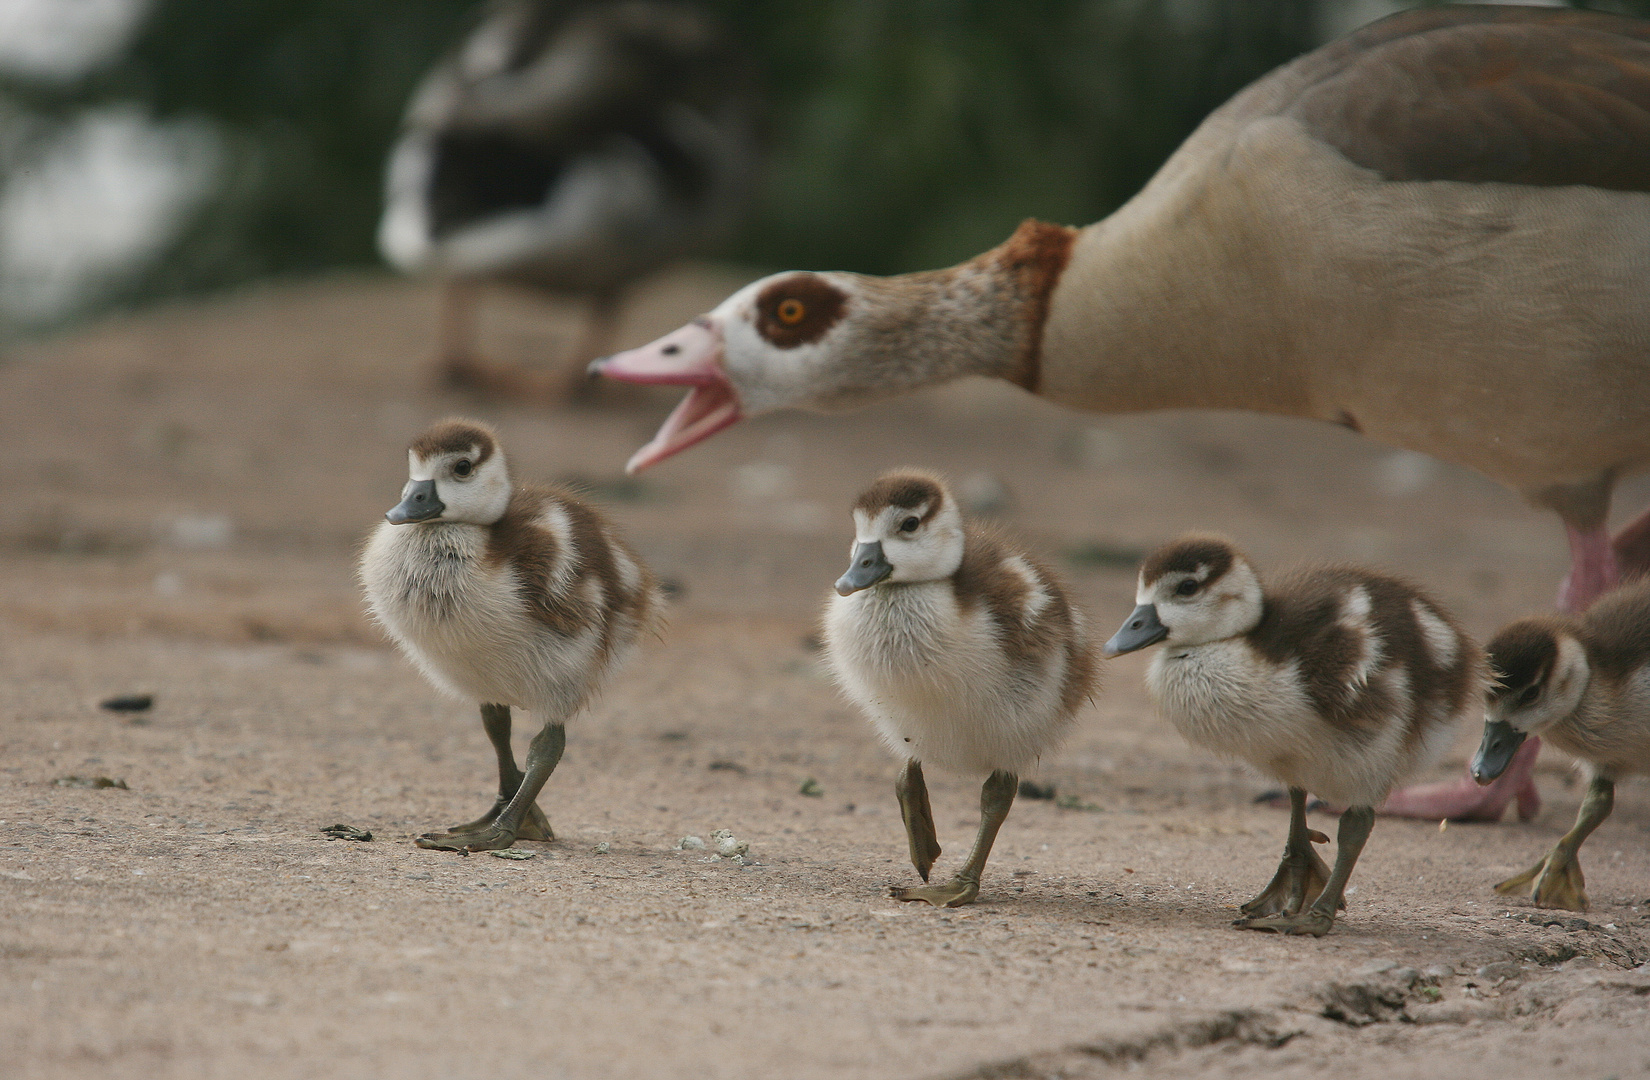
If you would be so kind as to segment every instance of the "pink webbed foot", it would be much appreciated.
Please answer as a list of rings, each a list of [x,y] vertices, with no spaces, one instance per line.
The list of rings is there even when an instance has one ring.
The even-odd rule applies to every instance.
[[[1533,779],[1533,767],[1540,748],[1540,737],[1531,736],[1521,745],[1504,773],[1491,784],[1480,786],[1465,774],[1455,780],[1417,785],[1394,792],[1375,812],[1380,815],[1435,820],[1494,822],[1500,820],[1508,804],[1515,802],[1520,820],[1529,820],[1540,810],[1541,800]]]

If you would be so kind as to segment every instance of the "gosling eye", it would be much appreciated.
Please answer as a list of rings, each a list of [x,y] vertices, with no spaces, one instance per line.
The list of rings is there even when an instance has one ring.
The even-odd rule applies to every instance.
[[[898,528],[903,533],[912,533],[919,527],[920,521],[918,517],[914,516],[910,516],[905,519]]]
[[[473,471],[473,463],[467,459],[461,459],[454,464],[453,469],[454,475],[460,478],[468,477]]]
[[[1196,579],[1188,578],[1178,583],[1174,591],[1177,596],[1188,597],[1196,593],[1200,587],[1200,583]]]
[[[1519,696],[1516,703],[1518,707],[1522,708],[1534,704],[1538,698],[1540,693],[1540,689],[1539,685],[1531,685],[1522,692]]]

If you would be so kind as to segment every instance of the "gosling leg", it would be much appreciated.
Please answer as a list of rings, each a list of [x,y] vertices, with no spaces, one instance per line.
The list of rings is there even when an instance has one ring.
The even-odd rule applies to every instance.
[[[995,770],[984,783],[981,792],[981,822],[975,843],[965,863],[947,884],[909,888],[892,887],[889,894],[896,899],[906,901],[925,901],[936,907],[957,907],[972,902],[978,895],[981,877],[997,834],[1011,807],[1018,788],[1018,775],[1002,770]]]
[[[565,747],[565,727],[557,721],[546,724],[530,743],[526,759],[527,768],[510,798],[491,822],[472,829],[420,836],[415,842],[419,847],[467,852],[509,848],[523,833],[522,829],[535,807],[535,800],[559,762]]]
[[[1529,895],[1538,907],[1585,911],[1589,906],[1584,876],[1577,857],[1579,848],[1586,839],[1609,815],[1613,808],[1614,785],[1612,780],[1597,775],[1592,781],[1579,809],[1575,823],[1547,855],[1528,870],[1495,886],[1497,893],[1514,894],[1533,881]]]
[[[480,709],[484,729],[494,749],[498,764],[499,782],[498,796],[492,807],[476,820],[443,831],[422,834],[429,837],[460,833],[473,833],[492,823],[517,791],[524,774],[516,766],[510,741],[511,731],[511,711],[508,705],[483,704]],[[517,838],[548,841],[554,839],[553,831],[541,809],[534,802],[518,831]]]
[[[1313,849],[1313,843],[1327,843],[1328,837],[1306,825],[1307,794],[1303,789],[1290,787],[1289,794],[1291,816],[1288,836],[1280,863],[1274,877],[1264,891],[1241,906],[1240,910],[1245,917],[1263,917],[1280,914],[1297,915],[1308,899],[1321,893],[1329,877],[1329,868]]]
[[[1353,806],[1342,813],[1338,829],[1336,862],[1322,891],[1306,910],[1295,914],[1281,914],[1241,919],[1233,925],[1238,927],[1296,935],[1324,936],[1331,928],[1338,910],[1344,907],[1344,890],[1373,825],[1374,811],[1371,806]]]
[[[921,764],[916,759],[909,760],[894,784],[907,836],[911,862],[925,883],[928,879],[933,863],[941,853]]]

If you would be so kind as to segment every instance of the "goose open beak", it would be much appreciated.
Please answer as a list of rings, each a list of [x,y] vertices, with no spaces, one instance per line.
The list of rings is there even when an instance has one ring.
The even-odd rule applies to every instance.
[[[629,383],[690,386],[690,392],[672,412],[651,441],[633,455],[626,465],[627,474],[639,472],[705,439],[738,421],[743,415],[736,390],[722,367],[723,345],[721,329],[704,316],[647,345],[594,361],[589,372]]]

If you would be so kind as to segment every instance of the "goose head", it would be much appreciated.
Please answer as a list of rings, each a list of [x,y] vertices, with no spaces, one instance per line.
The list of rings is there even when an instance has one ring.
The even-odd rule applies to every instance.
[[[1485,651],[1497,678],[1488,695],[1485,727],[1481,743],[1469,766],[1474,779],[1485,785],[1501,775],[1526,737],[1540,732],[1576,712],[1590,683],[1591,670],[1585,647],[1568,625],[1556,618],[1522,619],[1504,628],[1492,640]]]
[[[626,469],[634,473],[690,447],[746,417],[785,407],[833,411],[971,374],[1001,377],[1029,387],[1033,382],[1049,295],[1064,268],[1074,232],[1063,227],[1029,220],[1004,244],[953,268],[883,278],[843,272],[782,272],[752,282],[691,323],[647,345],[594,361],[591,372],[632,383],[687,386],[690,391],[650,442],[632,457]]]
[[[402,500],[385,515],[388,522],[399,525],[423,522],[458,522],[482,525],[492,525],[502,517],[513,493],[507,465],[496,435],[484,425],[466,420],[446,420],[435,425],[409,444],[409,479],[402,492]]]
[[[962,518],[948,489],[939,478],[919,472],[894,472],[881,477],[857,498],[852,513],[856,531],[849,568],[835,584],[838,595],[847,596],[882,583],[912,583],[948,579],[961,565],[965,545]]]
[[[1135,609],[1104,647],[1104,656],[1113,657],[1165,641],[1172,646],[1195,646],[1238,636],[1253,628],[1262,618],[1264,601],[1259,578],[1245,558],[1225,538],[1193,534],[1175,540],[1150,555],[1140,570]]]

